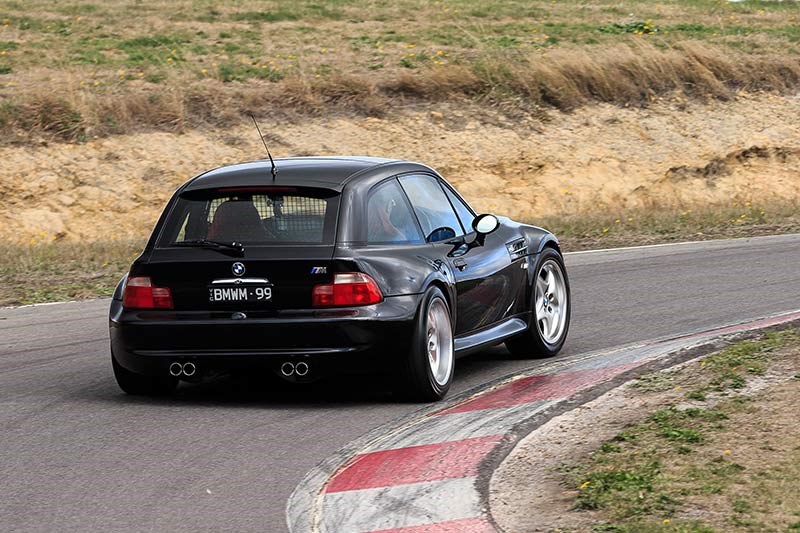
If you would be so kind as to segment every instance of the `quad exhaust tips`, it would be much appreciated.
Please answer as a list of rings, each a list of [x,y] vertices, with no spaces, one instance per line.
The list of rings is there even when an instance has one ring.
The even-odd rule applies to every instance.
[[[302,361],[295,364],[289,361],[282,363],[280,371],[283,376],[288,378],[294,375],[301,377],[306,376],[309,372],[310,368],[307,363]]]
[[[169,367],[169,372],[171,376],[176,377],[184,376],[187,377],[191,377],[195,375],[197,370],[196,366],[193,362],[181,363],[176,361],[172,363]]]
[[[289,377],[293,375],[295,371],[295,366],[293,363],[289,362],[284,362],[281,366],[280,370],[282,375],[286,377]]]
[[[309,370],[309,365],[304,362],[300,362],[295,365],[295,372],[298,376],[302,377],[308,374]]]

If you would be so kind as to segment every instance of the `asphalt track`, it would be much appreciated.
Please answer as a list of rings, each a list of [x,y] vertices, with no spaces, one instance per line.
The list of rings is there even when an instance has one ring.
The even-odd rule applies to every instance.
[[[161,401],[126,397],[116,387],[109,366],[105,300],[0,310],[0,531],[107,530],[145,531],[184,530],[285,531],[285,500],[306,471],[345,444],[373,428],[420,407],[398,401],[379,386],[353,381],[301,389],[266,389],[259,383],[221,379],[214,383],[183,387],[176,398]],[[567,257],[574,304],[572,328],[563,354],[569,355],[698,330],[795,309],[800,301],[800,235],[779,236],[572,254]],[[513,361],[503,348],[494,348],[459,361],[452,395],[519,369],[535,366],[537,361]]]

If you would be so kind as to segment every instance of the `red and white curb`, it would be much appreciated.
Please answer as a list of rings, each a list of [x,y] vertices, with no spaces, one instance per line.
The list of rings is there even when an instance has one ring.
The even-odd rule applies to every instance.
[[[398,533],[495,532],[476,483],[480,466],[517,425],[570,398],[637,367],[678,351],[707,344],[722,336],[751,331],[800,320],[799,310],[770,317],[668,339],[562,359],[536,368],[534,373],[521,374],[501,380],[496,385],[451,399],[445,406],[424,409],[389,426],[385,426],[356,441],[309,472],[293,493],[287,505],[287,522],[291,532],[362,533],[369,532]]]

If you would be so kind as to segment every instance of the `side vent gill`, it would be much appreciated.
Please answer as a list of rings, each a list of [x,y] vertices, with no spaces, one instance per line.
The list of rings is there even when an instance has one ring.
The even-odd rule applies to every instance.
[[[527,255],[527,246],[524,237],[505,244],[512,261],[518,259]]]

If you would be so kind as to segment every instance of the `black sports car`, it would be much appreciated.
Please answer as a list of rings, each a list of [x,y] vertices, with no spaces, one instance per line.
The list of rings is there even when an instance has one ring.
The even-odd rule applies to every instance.
[[[132,394],[162,394],[172,392],[180,380],[193,381],[208,373],[269,370],[289,381],[307,381],[341,372],[393,373],[409,396],[421,400],[441,400],[451,384],[455,359],[476,349],[504,342],[515,357],[542,357],[557,354],[566,339],[570,318],[570,287],[556,237],[542,229],[486,214],[479,216],[437,172],[417,162],[361,157],[311,157],[252,162],[223,167],[199,175],[181,186],[169,201],[141,255],[117,286],[109,312],[113,371],[122,390]]]

